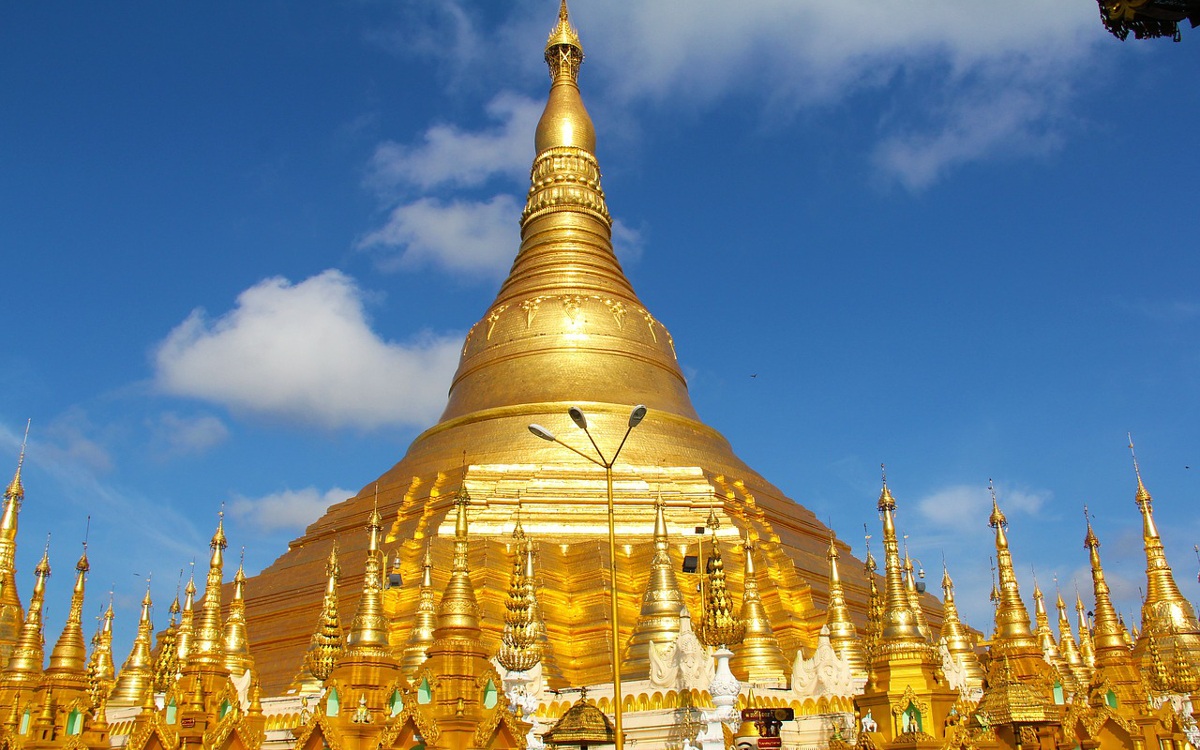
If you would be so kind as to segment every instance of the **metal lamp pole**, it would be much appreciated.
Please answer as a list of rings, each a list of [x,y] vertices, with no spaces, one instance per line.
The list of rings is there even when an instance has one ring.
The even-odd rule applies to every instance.
[[[619,615],[618,607],[616,542],[615,537],[615,513],[613,491],[613,467],[631,432],[646,417],[647,409],[644,405],[637,405],[631,411],[624,436],[610,459],[605,457],[589,430],[586,417],[579,407],[572,407],[567,411],[574,424],[583,430],[596,453],[596,457],[589,455],[562,441],[547,429],[537,424],[530,424],[528,428],[532,434],[544,440],[556,443],[605,470],[607,502],[608,535],[610,558],[610,605],[612,660],[612,673],[614,689],[614,713],[615,745],[617,750],[623,750],[622,695],[620,676]]]

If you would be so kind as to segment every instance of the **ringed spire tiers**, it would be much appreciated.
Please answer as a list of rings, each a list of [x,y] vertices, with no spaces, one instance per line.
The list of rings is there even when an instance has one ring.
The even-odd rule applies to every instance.
[[[434,570],[452,568],[454,520],[449,499],[465,488],[472,497],[470,548],[482,608],[481,637],[489,649],[499,648],[504,618],[507,570],[481,570],[507,560],[514,515],[519,504],[526,533],[539,540],[540,607],[553,664],[542,664],[552,682],[561,664],[561,686],[604,683],[611,673],[609,633],[580,620],[579,612],[597,612],[610,594],[589,566],[580,566],[607,532],[607,496],[602,469],[526,432],[531,422],[559,431],[567,443],[587,438],[571,431],[567,410],[576,405],[588,413],[591,436],[605,448],[621,442],[631,404],[644,404],[649,412],[612,467],[615,528],[629,550],[620,556],[622,570],[648,570],[655,555],[653,496],[662,495],[673,528],[701,527],[712,505],[723,522],[721,544],[743,537],[759,540],[760,595],[781,649],[789,654],[814,641],[824,616],[814,602],[823,601],[827,582],[824,555],[829,532],[813,515],[741,461],[721,434],[701,420],[691,402],[671,333],[635,292],[613,249],[612,224],[596,151],[601,140],[581,94],[583,46],[563,4],[543,50],[550,78],[545,109],[534,133],[529,186],[512,267],[493,300],[466,335],[441,419],[416,438],[402,459],[352,498],[331,508],[273,564],[247,584],[247,610],[256,665],[267,693],[290,684],[311,638],[311,625],[296,613],[320,608],[327,552],[336,541],[343,552],[344,591],[360,591],[367,549],[359,530],[371,508],[377,485],[384,543],[397,545],[400,570],[419,581],[425,542],[431,537]],[[419,596],[399,591],[384,598],[391,644],[402,647],[418,618]],[[637,622],[646,579],[620,575],[617,585],[619,643],[628,644]],[[845,571],[847,605],[856,620],[865,620],[867,587],[857,564]]]

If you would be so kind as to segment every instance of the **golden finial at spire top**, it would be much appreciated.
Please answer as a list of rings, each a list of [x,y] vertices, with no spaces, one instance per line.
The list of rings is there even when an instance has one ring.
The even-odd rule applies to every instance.
[[[560,47],[572,48],[578,52],[579,62],[582,62],[583,52],[577,32],[570,24],[569,13],[566,0],[561,0],[557,23],[551,31],[546,44],[546,55],[547,61],[551,66],[551,75],[553,79],[559,71],[555,71],[555,62],[551,53]],[[575,65],[575,71],[578,72],[578,61]]]
[[[989,518],[988,525],[992,528],[1007,528],[1008,523],[1006,517],[999,507],[993,481],[989,477],[989,490],[992,502],[992,512]]]
[[[21,474],[26,451],[27,442],[31,421],[31,419],[28,419],[19,455],[17,467],[12,480],[8,486],[5,493],[5,498],[15,500],[18,506],[24,497],[24,491],[21,479]]]
[[[882,480],[881,478],[882,487],[877,506],[879,512],[889,511],[894,512],[896,509],[896,502],[887,485],[886,470],[885,464],[881,463],[881,470]]]

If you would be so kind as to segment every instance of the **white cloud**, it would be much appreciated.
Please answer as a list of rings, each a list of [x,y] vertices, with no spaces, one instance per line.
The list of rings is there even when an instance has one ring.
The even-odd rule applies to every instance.
[[[489,117],[500,122],[496,127],[478,132],[465,131],[454,125],[438,124],[427,129],[419,144],[410,146],[388,141],[378,146],[370,164],[370,183],[380,190],[397,186],[414,187],[424,190],[444,185],[459,187],[478,186],[497,174],[516,180],[527,179],[533,156],[533,133],[544,103],[503,91],[489,102],[485,109]]]
[[[308,487],[300,490],[285,490],[256,498],[236,496],[230,506],[230,512],[236,518],[246,521],[259,530],[266,532],[285,530],[299,530],[321,517],[329,506],[354,496],[355,492],[337,487],[323,492],[314,487]]]
[[[425,334],[406,344],[382,340],[369,326],[360,290],[351,278],[334,269],[295,284],[278,277],[264,280],[239,295],[236,308],[212,321],[198,308],[160,343],[154,354],[157,386],[169,393],[203,399],[237,409],[333,427],[350,425],[368,428],[401,424],[426,424],[437,418],[459,356],[460,337]]]
[[[924,523],[936,528],[952,530],[958,533],[981,529],[983,534],[990,537],[992,533],[987,526],[987,519],[991,511],[991,495],[986,487],[971,485],[959,484],[946,487],[917,500],[915,506]],[[997,485],[996,489],[999,506],[1006,516],[1023,515],[1036,516],[1052,495],[1049,491],[1018,489],[1010,489]]]
[[[866,91],[884,94],[879,112],[879,143],[863,149],[883,176],[913,189],[924,188],[961,164],[1005,154],[1024,154],[1054,146],[1061,118],[1070,112],[1069,84],[1095,73],[1097,63],[1089,53],[1098,40],[1108,41],[1096,18],[1095,7],[1084,3],[1046,3],[1041,0],[1016,0],[995,13],[963,0],[931,0],[919,4],[898,0],[851,4],[810,0],[761,0],[748,4],[695,0],[683,14],[674,0],[619,3],[579,0],[572,4],[572,18],[589,53],[586,94],[629,107],[649,102],[684,112],[704,111],[733,96],[759,104],[769,111],[763,126],[776,127],[798,108],[839,104]],[[461,47],[425,45],[420,49],[443,56],[450,67],[468,68],[477,76],[481,57],[502,68],[495,76],[512,76],[515,64],[523,81],[540,63],[526,51],[543,38],[553,20],[541,6],[520,4],[501,28],[486,34],[463,3],[444,3],[455,9],[439,27],[439,38],[471,39],[471,54],[464,56]],[[418,42],[421,32],[408,32]]]
[[[160,452],[167,455],[199,454],[223,442],[229,435],[228,429],[220,419],[211,415],[200,415],[192,417],[181,416],[173,412],[164,412],[151,426],[153,442]]]
[[[489,276],[502,276],[508,269],[516,252],[518,239],[517,222],[522,207],[513,196],[501,194],[483,202],[465,200],[443,201],[432,198],[425,198],[395,207],[385,225],[367,235],[359,244],[360,248],[382,251],[381,268],[385,270],[409,269],[431,265],[455,272],[464,272]]]

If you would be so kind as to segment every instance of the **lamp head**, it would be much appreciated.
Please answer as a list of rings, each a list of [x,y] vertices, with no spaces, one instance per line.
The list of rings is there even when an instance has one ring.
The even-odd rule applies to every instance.
[[[581,429],[586,431],[588,428],[586,417],[580,408],[576,406],[573,406],[568,409],[568,413],[573,422]]]
[[[534,435],[544,440],[554,442],[556,437],[548,429],[536,424],[530,424],[528,427],[529,431]]]
[[[628,425],[630,429],[634,428],[643,420],[647,413],[647,406],[639,404],[634,407],[629,416]]]

